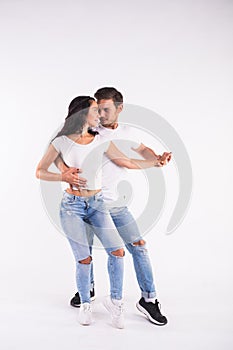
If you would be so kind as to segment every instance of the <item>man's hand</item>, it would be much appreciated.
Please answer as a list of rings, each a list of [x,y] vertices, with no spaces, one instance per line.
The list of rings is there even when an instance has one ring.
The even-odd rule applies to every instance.
[[[64,181],[70,184],[71,188],[73,187],[71,186],[75,186],[79,188],[86,188],[87,181],[86,179],[79,176],[78,173],[81,173],[82,171],[81,169],[73,168],[69,168],[69,169],[63,172],[62,175],[62,181]]]

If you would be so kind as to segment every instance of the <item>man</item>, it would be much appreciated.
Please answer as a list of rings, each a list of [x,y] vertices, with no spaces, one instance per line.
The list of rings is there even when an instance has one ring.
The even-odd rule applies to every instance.
[[[135,220],[126,206],[116,206],[116,186],[119,180],[125,177],[125,169],[117,166],[112,162],[106,159],[104,163],[102,183],[102,188],[105,202],[107,203],[111,216],[118,231],[133,259],[134,267],[138,283],[141,290],[141,298],[136,305],[139,310],[153,323],[157,325],[165,325],[167,322],[167,318],[161,314],[154,284],[153,275],[150,261],[146,247],[146,243],[140,233]],[[118,119],[123,107],[123,97],[121,93],[114,88],[110,87],[106,87],[98,90],[94,95],[97,100],[99,107],[99,112],[101,124],[98,130],[99,134],[104,135],[107,140],[119,139],[128,140],[129,134],[133,135],[133,128],[128,126],[119,124]],[[154,151],[142,144],[138,148],[134,150],[145,159],[160,159],[161,165],[165,165],[171,160],[171,153],[164,152],[162,156],[155,154]],[[75,307],[80,307],[80,299],[78,291],[69,303]],[[94,299],[95,295],[94,288],[93,265],[92,266],[92,285],[90,289],[91,298]],[[85,179],[79,178],[79,186],[85,185]],[[111,308],[111,305],[104,305],[108,308]]]

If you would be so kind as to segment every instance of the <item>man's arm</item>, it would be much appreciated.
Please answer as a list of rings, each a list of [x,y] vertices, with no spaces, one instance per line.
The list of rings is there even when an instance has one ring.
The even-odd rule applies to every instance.
[[[171,159],[171,152],[164,152],[162,156],[160,155],[158,155],[150,148],[141,143],[139,147],[137,148],[133,148],[132,146],[132,150],[133,150],[143,157],[144,159],[149,160],[160,160],[165,161],[166,165]]]
[[[137,148],[133,148],[132,146],[132,150],[133,150],[143,157],[145,159],[150,160],[154,160],[159,158],[159,155],[158,155],[150,148],[141,143],[139,147]]]
[[[161,167],[166,164],[165,159],[156,158],[145,160],[128,158],[125,154],[120,151],[113,142],[110,142],[109,148],[106,152],[106,154],[116,165],[130,169],[142,169],[154,167]]]

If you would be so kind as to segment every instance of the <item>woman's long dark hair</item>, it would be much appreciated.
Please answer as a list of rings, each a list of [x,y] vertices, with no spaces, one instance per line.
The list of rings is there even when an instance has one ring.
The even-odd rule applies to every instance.
[[[95,101],[96,100],[92,97],[88,96],[78,96],[71,101],[68,108],[68,114],[66,118],[65,117],[65,122],[62,128],[58,133],[53,139],[54,139],[60,136],[64,135],[75,134],[73,133],[81,134],[86,123],[86,117],[88,113],[90,107],[93,101]],[[99,133],[95,131],[94,131],[89,128],[88,131],[90,134],[95,135]]]

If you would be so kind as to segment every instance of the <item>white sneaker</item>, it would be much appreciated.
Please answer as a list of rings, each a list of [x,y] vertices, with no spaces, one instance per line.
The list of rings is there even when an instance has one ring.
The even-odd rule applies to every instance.
[[[119,300],[113,299],[109,296],[103,300],[103,304],[108,311],[110,312],[112,320],[112,325],[117,328],[122,329],[124,328],[124,323],[123,302]]]
[[[80,324],[83,325],[89,325],[93,322],[92,318],[92,314],[91,305],[88,303],[82,303],[80,307],[79,315],[78,319]]]

